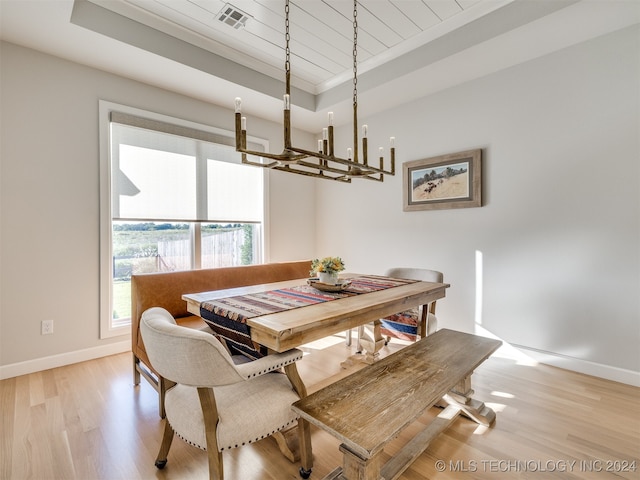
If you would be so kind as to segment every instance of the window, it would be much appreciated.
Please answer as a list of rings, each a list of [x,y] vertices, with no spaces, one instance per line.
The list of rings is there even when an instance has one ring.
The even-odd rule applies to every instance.
[[[101,204],[101,338],[128,333],[131,319],[130,279],[132,274],[261,263],[263,249],[265,181],[263,169],[242,165],[238,154],[232,145],[235,140],[229,133],[115,105],[101,102],[102,146],[101,183],[102,187]]]

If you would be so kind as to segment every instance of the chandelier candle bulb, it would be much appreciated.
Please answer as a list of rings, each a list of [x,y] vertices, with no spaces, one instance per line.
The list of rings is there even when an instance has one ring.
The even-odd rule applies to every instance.
[[[368,125],[364,124],[362,127],[362,134],[363,138],[367,138],[368,134]]]
[[[390,147],[393,148],[395,147],[395,137],[390,137]]]
[[[236,97],[234,101],[235,105],[235,113],[240,113],[241,111],[242,101],[240,97]]]
[[[329,126],[333,126],[334,118],[334,113],[332,112],[328,112],[328,124]]]
[[[347,148],[347,155],[348,159],[352,160],[352,148]]]
[[[328,140],[328,130],[327,128],[323,128],[322,131],[322,139],[324,140]]]
[[[322,153],[323,151],[323,140],[319,139],[317,142],[318,146],[318,152]]]

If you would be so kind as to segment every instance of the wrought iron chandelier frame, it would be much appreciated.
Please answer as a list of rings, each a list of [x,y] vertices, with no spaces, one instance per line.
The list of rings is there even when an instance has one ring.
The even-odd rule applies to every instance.
[[[246,117],[241,116],[241,98],[235,98],[235,129],[236,151],[243,153],[241,163],[319,178],[350,183],[352,178],[362,178],[382,182],[385,175],[395,175],[395,137],[390,137],[390,168],[385,171],[384,164],[383,148],[379,147],[379,168],[368,163],[368,125],[362,125],[362,162],[359,161],[358,140],[357,65],[357,44],[358,34],[357,11],[357,0],[354,0],[353,21],[353,148],[347,148],[348,158],[342,158],[335,155],[334,140],[333,113],[329,112],[328,126],[323,129],[323,139],[318,141],[318,152],[293,146],[291,139],[291,102],[290,85],[291,69],[290,61],[289,0],[285,1],[285,87],[283,116],[284,120],[284,150],[278,154],[247,149]],[[267,163],[249,160],[248,155],[274,160]]]

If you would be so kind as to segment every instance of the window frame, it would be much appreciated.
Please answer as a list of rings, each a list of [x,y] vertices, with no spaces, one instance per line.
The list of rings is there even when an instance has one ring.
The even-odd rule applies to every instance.
[[[189,121],[99,99],[99,170],[100,174],[99,183],[100,230],[99,235],[100,242],[99,251],[99,272],[100,295],[99,310],[100,338],[103,339],[132,334],[130,324],[113,326],[112,311],[113,296],[112,291],[113,282],[112,267],[112,199],[111,156],[111,136],[110,129],[112,112],[139,117],[176,126],[199,130],[228,138],[235,143],[235,133],[222,129]],[[262,262],[267,262],[269,227],[268,215],[269,209],[269,172],[265,171],[263,177],[263,203],[262,244],[260,248],[262,252]],[[198,248],[200,225],[207,222],[194,222],[191,229],[194,251]],[[269,150],[268,140],[253,137],[247,140],[257,145],[258,149]],[[200,269],[200,260],[197,256],[193,260],[194,269]]]

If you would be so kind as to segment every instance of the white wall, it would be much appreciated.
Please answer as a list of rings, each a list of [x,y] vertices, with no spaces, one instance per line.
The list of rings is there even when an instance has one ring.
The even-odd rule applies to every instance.
[[[499,338],[567,360],[568,367],[626,381],[640,370],[640,262],[639,29],[634,27],[579,45],[362,120],[368,122],[375,152],[376,137],[397,136],[399,173],[382,183],[358,182],[346,186],[272,171],[270,186],[270,261],[340,254],[351,271],[379,273],[392,266],[409,265],[440,269],[452,287],[438,306],[440,325],[473,332],[477,322]],[[1,100],[0,119],[0,374],[86,356],[120,347],[122,340],[99,340],[98,175],[98,100],[103,99],[232,130],[232,111],[2,42],[0,61]],[[402,162],[471,148],[484,148],[484,204],[483,208],[402,213]],[[281,126],[252,118],[253,134],[269,139],[275,152],[281,147]],[[483,295],[476,299],[476,252],[482,252]],[[55,319],[55,335],[40,336],[40,320]],[[349,128],[340,129],[338,140],[350,138]],[[483,305],[481,318],[476,318],[477,299]]]
[[[352,186],[323,182],[318,186],[317,225],[332,225],[331,229],[317,230],[320,255],[341,255],[349,270],[381,273],[391,266],[414,266],[442,270],[451,286],[445,299],[438,304],[440,326],[469,331],[475,330],[477,323],[503,340],[552,355],[561,364],[581,371],[638,383],[640,367],[640,136],[639,113],[640,73],[639,29],[635,26],[558,52],[442,92],[362,121],[369,124],[370,144],[387,143],[376,139],[396,135],[399,173],[382,183],[363,181]],[[402,162],[477,148],[484,149],[484,207],[472,209],[402,212]],[[476,297],[476,251],[482,254],[482,296]],[[341,129],[341,139],[349,139],[350,127]],[[476,317],[476,302],[482,302],[481,317]]]
[[[102,99],[233,131],[233,111],[3,42],[0,60],[1,84],[0,209],[1,213],[0,258],[0,374],[7,376],[37,367],[43,369],[70,361],[117,351],[130,342],[125,338],[99,340],[99,195],[98,102]],[[269,213],[271,222],[268,257],[271,262],[312,258],[315,238],[313,208],[315,183],[310,179],[273,172],[269,184],[271,194]],[[252,135],[268,139],[274,151],[282,148],[281,125],[252,118]],[[54,335],[40,336],[40,321],[54,319]],[[310,135],[296,132],[298,138],[313,140]]]

